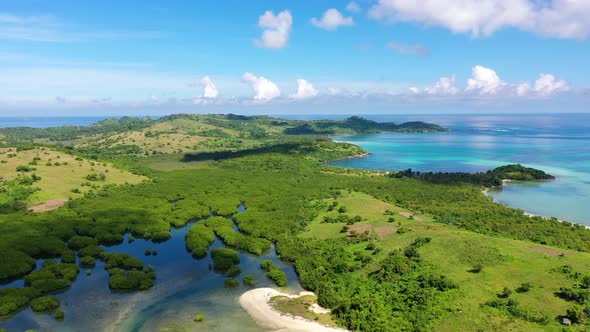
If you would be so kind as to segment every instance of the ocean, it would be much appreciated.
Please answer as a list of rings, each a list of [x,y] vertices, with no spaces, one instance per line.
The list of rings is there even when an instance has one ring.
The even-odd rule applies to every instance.
[[[336,166],[383,170],[400,170],[409,168],[420,171],[449,172],[455,171],[470,172],[486,171],[505,164],[516,163],[541,169],[557,177],[555,181],[525,183],[513,182],[502,189],[490,191],[489,195],[497,202],[535,214],[590,225],[590,149],[590,114],[556,114],[552,115],[433,115],[411,116],[374,116],[368,117],[380,121],[424,121],[436,123],[451,128],[450,132],[422,134],[389,133],[333,137],[337,141],[348,142],[361,146],[371,153],[370,157],[334,162]]]

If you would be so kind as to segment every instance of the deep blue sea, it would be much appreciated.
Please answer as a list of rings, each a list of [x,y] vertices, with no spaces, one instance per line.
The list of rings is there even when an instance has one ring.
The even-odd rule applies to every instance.
[[[384,170],[398,170],[410,168],[421,171],[465,171],[470,172],[485,171],[508,163],[517,163],[541,169],[557,177],[555,181],[526,183],[512,182],[501,190],[490,191],[490,195],[498,202],[535,214],[590,225],[590,114],[556,114],[552,115],[434,115],[412,116],[372,116],[374,120],[399,122],[416,120],[436,123],[451,128],[449,133],[413,134],[391,133],[334,137],[335,140],[357,144],[372,153],[366,158],[349,160],[333,163],[337,166]]]

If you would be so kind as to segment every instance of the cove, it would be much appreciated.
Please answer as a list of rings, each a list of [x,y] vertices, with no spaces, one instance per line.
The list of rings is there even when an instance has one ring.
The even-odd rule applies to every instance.
[[[334,140],[358,145],[371,153],[370,157],[338,161],[331,164],[335,166],[381,170],[401,170],[410,168],[420,171],[447,172],[476,172],[485,171],[505,164],[518,163],[543,170],[557,177],[554,181],[531,183],[512,182],[500,190],[490,190],[489,195],[497,202],[538,215],[557,218],[590,226],[590,184],[590,134],[588,116],[574,115],[546,116],[456,116],[427,117],[432,121],[449,127],[451,132],[423,134],[388,133],[348,136],[334,136]]]

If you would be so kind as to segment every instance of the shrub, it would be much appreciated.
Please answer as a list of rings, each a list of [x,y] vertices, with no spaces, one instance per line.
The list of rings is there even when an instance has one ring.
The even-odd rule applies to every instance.
[[[239,281],[236,279],[232,277],[227,277],[224,282],[224,287],[229,288],[235,288],[239,286]]]
[[[56,298],[51,296],[44,296],[33,299],[31,302],[31,306],[34,311],[39,312],[44,312],[53,310],[58,308],[60,304],[59,299]]]
[[[54,311],[54,318],[59,321],[60,321],[64,320],[65,316],[64,310],[58,309]]]
[[[526,283],[522,283],[521,286],[516,289],[517,292],[520,293],[525,293],[529,291],[532,287],[532,285],[528,282],[524,282]]]
[[[266,274],[266,276],[274,282],[277,286],[282,287],[286,286],[288,281],[286,274],[286,273],[279,269],[274,269]]]
[[[235,265],[239,264],[240,260],[238,253],[234,250],[229,248],[215,248],[211,251],[211,255],[213,260],[213,267],[216,272],[223,273],[227,273],[230,268]]]
[[[205,316],[201,314],[197,314],[196,316],[195,314],[194,321],[197,322],[203,322],[205,318]]]
[[[200,259],[206,257],[208,250],[209,246],[214,242],[215,236],[213,230],[209,228],[202,224],[196,224],[191,227],[185,236],[185,243],[187,251],[190,252],[193,257]]]
[[[95,267],[96,263],[96,259],[94,257],[90,256],[84,256],[80,258],[80,266],[87,268],[91,268]]]
[[[253,275],[245,275],[243,278],[243,282],[245,286],[251,287],[255,286],[255,279]]]

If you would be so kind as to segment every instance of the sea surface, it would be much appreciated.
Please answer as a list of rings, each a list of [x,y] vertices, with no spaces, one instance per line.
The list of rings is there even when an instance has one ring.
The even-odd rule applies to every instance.
[[[555,181],[522,183],[512,181],[505,188],[488,192],[495,201],[538,215],[557,218],[590,226],[590,114],[557,114],[553,115],[434,115],[412,116],[366,116],[377,121],[423,121],[435,123],[450,128],[450,132],[421,134],[389,133],[332,137],[337,141],[348,142],[361,146],[371,153],[370,157],[334,162],[335,166],[382,170],[401,170],[410,168],[414,170],[440,172],[474,172],[485,171],[505,164],[516,163],[541,169],[557,177]]]

